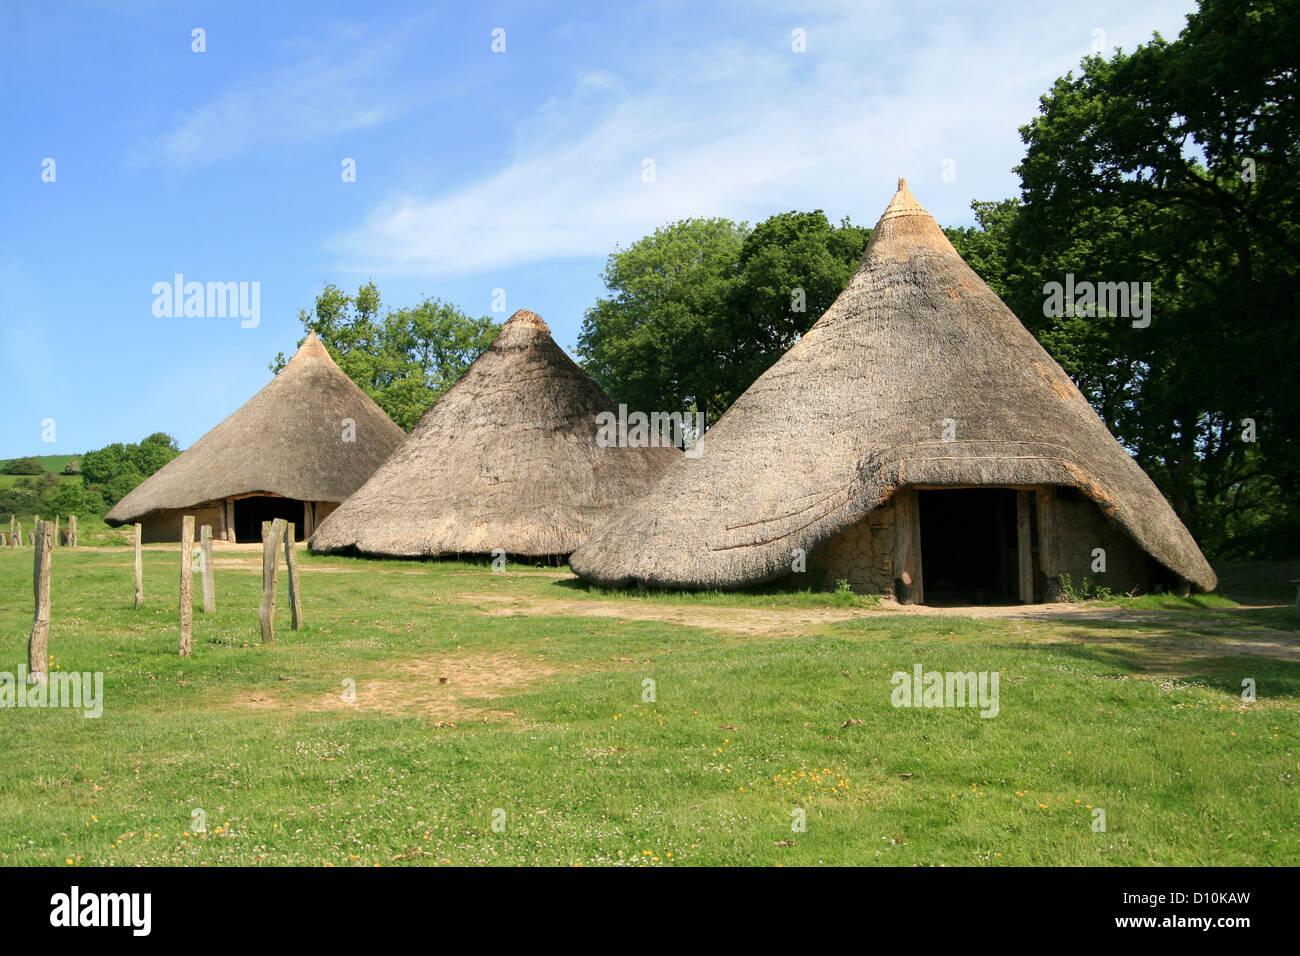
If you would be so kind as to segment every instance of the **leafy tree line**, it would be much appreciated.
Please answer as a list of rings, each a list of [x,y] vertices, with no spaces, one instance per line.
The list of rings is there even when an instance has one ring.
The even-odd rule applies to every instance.
[[[1026,146],[1019,198],[973,203],[977,226],[947,231],[955,246],[1070,374],[1112,431],[1150,474],[1209,554],[1217,557],[1294,555],[1300,547],[1300,270],[1300,105],[1294,38],[1300,35],[1300,4],[1278,0],[1203,0],[1175,42],[1159,37],[1129,53],[1090,57],[1042,96],[1039,114],[1020,131]],[[847,283],[870,235],[846,221],[834,228],[820,211],[776,215],[753,229],[724,219],[690,219],[670,224],[609,257],[603,277],[609,293],[586,312],[577,348],[585,368],[617,399],[644,410],[704,410],[711,423],[816,320]],[[1131,315],[1046,314],[1047,283],[1065,283],[1069,275],[1091,282],[1151,283],[1151,322],[1135,324]],[[795,288],[807,293],[803,312],[791,300]]]
[[[25,471],[9,487],[0,487],[0,514],[53,516],[70,514],[103,516],[123,497],[179,453],[174,438],[164,433],[155,433],[134,444],[114,443],[69,461],[63,470],[64,478],[47,471],[31,458],[15,460],[37,464],[38,474]],[[82,480],[66,480],[78,475]]]

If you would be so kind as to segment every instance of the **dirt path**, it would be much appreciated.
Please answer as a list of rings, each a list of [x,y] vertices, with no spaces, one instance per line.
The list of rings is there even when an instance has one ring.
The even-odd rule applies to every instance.
[[[484,607],[485,612],[496,617],[517,614],[586,616],[658,621],[751,633],[797,633],[808,627],[864,618],[880,618],[893,615],[945,616],[982,619],[995,618],[1063,618],[1081,621],[1098,620],[1145,622],[1149,616],[1167,613],[1088,607],[1068,603],[1012,606],[941,607],[898,604],[884,599],[878,608],[804,608],[771,606],[767,608],[736,607],[684,604],[680,605],[611,599],[594,600],[526,597],[484,593],[461,593],[454,598]]]

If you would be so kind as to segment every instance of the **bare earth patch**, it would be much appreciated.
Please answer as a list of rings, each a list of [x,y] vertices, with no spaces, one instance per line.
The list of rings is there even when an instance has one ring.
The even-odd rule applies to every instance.
[[[527,598],[477,593],[457,596],[480,606],[488,616],[545,615],[609,618],[661,622],[763,636],[799,635],[814,627],[862,618],[879,618],[894,614],[987,619],[1021,619],[1075,625],[1034,639],[1052,643],[1073,642],[1142,649],[1142,656],[1156,668],[1193,657],[1259,656],[1300,662],[1300,634],[1260,626],[1240,627],[1210,621],[1194,612],[1110,608],[1066,603],[1012,606],[934,607],[883,601],[879,608],[749,608],[653,604],[630,601]],[[1144,628],[1139,634],[1088,628],[1089,624],[1130,623]]]
[[[1069,603],[1016,606],[978,606],[942,607],[903,605],[885,598],[877,608],[802,608],[780,607],[762,608],[701,605],[678,605],[604,599],[594,600],[551,598],[531,598],[485,593],[462,593],[456,599],[485,606],[483,611],[491,616],[528,615],[554,615],[619,618],[673,623],[688,626],[773,635],[800,634],[810,627],[857,619],[899,614],[985,618],[1007,618],[1082,615],[1086,609]]]
[[[307,697],[257,691],[245,692],[233,701],[234,706],[258,709],[291,709],[319,712],[354,711],[426,716],[453,727],[456,722],[488,722],[516,716],[513,711],[487,707],[473,701],[492,700],[521,690],[534,681],[555,673],[556,669],[539,660],[524,660],[509,654],[481,655],[458,654],[393,663],[392,677],[357,680],[354,701],[344,701],[342,686],[318,697]]]

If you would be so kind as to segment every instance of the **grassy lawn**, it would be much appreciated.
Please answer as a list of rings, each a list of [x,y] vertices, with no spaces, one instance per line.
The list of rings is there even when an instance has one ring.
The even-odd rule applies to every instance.
[[[216,554],[218,613],[195,613],[194,658],[176,657],[177,548],[149,547],[146,553],[146,606],[134,611],[130,551],[100,548],[55,551],[51,656],[62,671],[104,671],[104,716],[91,720],[72,710],[0,709],[0,864],[548,864],[1235,865],[1300,863],[1296,779],[1300,774],[1300,636],[1293,607],[1245,607],[1225,598],[1112,600],[1060,615],[925,615],[832,594],[766,593],[685,595],[609,592],[584,587],[563,569],[362,560],[301,555],[305,628],[291,632],[283,597],[275,646],[259,644],[260,552],[224,548]],[[1000,672],[999,715],[985,720],[977,709],[894,708],[891,674],[924,670]],[[5,638],[0,671],[18,671],[31,625],[31,550],[0,554],[0,620]],[[1241,702],[1242,679],[1255,679],[1259,701]],[[1093,808],[1106,811],[1106,832],[1093,832]],[[804,811],[806,832],[792,832],[793,811]],[[192,815],[201,809],[207,832],[192,832]],[[494,812],[504,811],[504,832],[493,831]]]

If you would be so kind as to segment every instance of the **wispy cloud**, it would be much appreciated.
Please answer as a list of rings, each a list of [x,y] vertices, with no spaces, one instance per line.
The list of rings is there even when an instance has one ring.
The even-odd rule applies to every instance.
[[[656,64],[634,83],[610,72],[577,74],[569,96],[550,100],[518,126],[510,153],[497,171],[440,196],[396,191],[359,225],[331,242],[340,267],[370,274],[446,276],[473,273],[556,257],[602,255],[674,218],[714,215],[753,219],[784,209],[821,206],[835,215],[851,211],[859,221],[873,221],[900,174],[909,176],[921,199],[944,222],[966,221],[971,198],[1001,198],[1015,188],[1010,169],[1021,156],[1017,128],[1029,120],[1046,86],[1089,51],[1094,24],[1110,31],[1110,45],[1146,40],[1152,28],[1153,14],[1112,3],[1085,7],[945,11],[942,29],[928,26],[939,19],[860,9],[803,15],[807,53],[791,50],[789,30],[801,21],[768,32],[761,41],[702,37],[697,49],[646,50],[646,59]],[[1177,29],[1188,3],[1170,1],[1158,19],[1163,29]],[[956,182],[940,179],[945,159],[956,161]],[[655,162],[655,182],[641,178],[645,158]]]
[[[230,159],[263,146],[317,141],[373,127],[400,118],[435,97],[429,90],[403,89],[394,76],[393,63],[410,40],[410,23],[381,35],[368,35],[357,27],[337,26],[321,40],[296,39],[288,44],[284,53],[293,60],[284,66],[239,80],[204,105],[177,115],[173,126],[162,135],[156,146],[138,151],[133,158],[135,165],[157,162],[181,168],[192,168]]]

